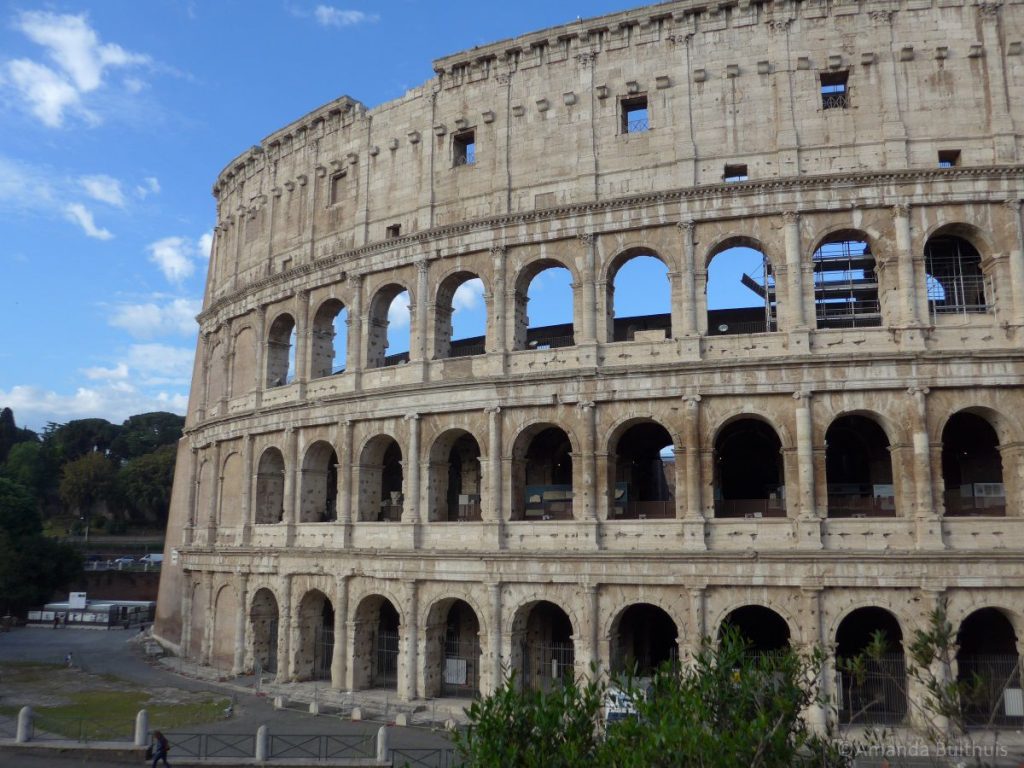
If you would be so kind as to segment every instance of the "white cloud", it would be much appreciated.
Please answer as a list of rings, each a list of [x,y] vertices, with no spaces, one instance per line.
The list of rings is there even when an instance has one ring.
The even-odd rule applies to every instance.
[[[197,300],[177,298],[163,304],[152,302],[137,304],[125,304],[114,307],[113,312],[108,320],[110,325],[124,329],[137,338],[151,338],[166,334],[190,335],[196,331],[195,317],[201,309],[201,302]]]
[[[83,369],[82,372],[86,377],[92,380],[123,380],[128,378],[129,373],[127,364],[122,362],[112,368],[94,367]]]
[[[101,240],[111,240],[114,236],[110,231],[96,226],[91,212],[81,204],[75,203],[65,206],[65,213],[68,219],[81,226],[86,235],[93,238]]]
[[[144,199],[151,194],[158,194],[161,190],[160,183],[156,177],[146,177],[140,185],[136,186],[136,193],[139,197]]]
[[[389,307],[388,312],[388,322],[392,328],[401,328],[410,326],[410,313],[409,309],[410,303],[409,294],[406,290],[395,297]]]
[[[174,236],[164,238],[149,245],[150,258],[159,268],[168,280],[177,283],[192,275],[196,269],[193,260],[195,253],[195,247],[192,242],[182,237]]]
[[[472,310],[480,306],[482,302],[484,289],[481,278],[473,278],[461,284],[454,293],[452,303],[454,312],[458,312],[461,310]]]
[[[122,380],[91,387],[80,387],[72,394],[63,394],[30,385],[17,385],[6,391],[0,389],[0,407],[9,407],[13,409],[20,424],[39,431],[48,421],[63,422],[75,419],[88,418],[104,418],[115,423],[120,422],[135,414],[158,410],[171,411],[183,415],[187,406],[187,395],[181,392],[161,390],[150,393],[140,391]]]
[[[313,12],[314,17],[319,25],[326,27],[344,27],[357,25],[363,23],[372,23],[378,20],[379,16],[356,10],[345,10],[326,5],[318,5]]]
[[[57,194],[51,183],[51,176],[45,169],[36,167],[14,160],[0,156],[0,209],[12,209],[17,211],[51,209],[56,205]]]
[[[7,73],[12,83],[28,104],[30,111],[48,127],[60,127],[63,123],[65,109],[80,107],[80,97],[78,91],[47,66],[29,60],[19,59],[7,63]]]
[[[159,383],[165,385],[170,384],[187,386],[190,381],[194,355],[194,350],[190,348],[174,347],[166,344],[152,343],[131,345],[127,359],[127,364],[139,377],[142,383],[147,384]]]
[[[107,203],[116,207],[125,207],[125,199],[121,187],[120,181],[107,175],[82,176],[80,183],[88,196],[98,201]]]
[[[139,78],[133,77],[128,77],[123,80],[125,89],[131,94],[138,94],[148,87],[148,83]]]
[[[198,243],[199,257],[203,259],[209,259],[211,254],[213,243],[213,232],[208,232],[200,236]]]

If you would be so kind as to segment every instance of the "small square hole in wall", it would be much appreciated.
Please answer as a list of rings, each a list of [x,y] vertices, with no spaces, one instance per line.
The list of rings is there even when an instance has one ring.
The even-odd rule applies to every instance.
[[[837,72],[824,72],[820,74],[820,89],[823,109],[846,109],[849,105],[848,80],[849,71],[839,71]]]
[[[399,238],[401,231],[401,224],[393,224],[386,227],[386,238]]]
[[[746,164],[726,164],[724,170],[723,177],[723,181],[728,182],[748,181],[748,168]]]
[[[648,131],[650,126],[647,95],[623,99],[621,103],[621,133],[635,133]]]
[[[334,204],[340,201],[344,193],[345,181],[347,173],[343,171],[330,176],[330,204]]]
[[[475,163],[475,131],[471,130],[466,130],[455,134],[453,137],[453,162],[454,166],[472,165]]]
[[[951,150],[938,150],[938,167],[943,168],[952,168],[960,165],[961,152],[958,148]]]

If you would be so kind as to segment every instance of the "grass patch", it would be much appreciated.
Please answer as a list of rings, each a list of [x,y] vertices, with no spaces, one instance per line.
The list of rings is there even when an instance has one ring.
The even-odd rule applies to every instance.
[[[45,681],[51,677],[56,670],[64,669],[63,665],[52,663],[28,662],[6,662],[0,666],[0,677],[6,685],[35,683]]]

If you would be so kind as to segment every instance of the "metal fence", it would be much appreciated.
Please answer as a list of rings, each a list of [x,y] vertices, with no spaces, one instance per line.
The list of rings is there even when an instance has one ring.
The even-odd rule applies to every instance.
[[[958,657],[958,680],[960,684],[962,710],[967,723],[974,726],[1011,726],[1019,728],[1024,724],[1024,693],[1022,684],[1020,660],[1016,655],[970,655]]]
[[[479,641],[475,639],[471,642],[463,642],[457,637],[451,637],[445,639],[445,652],[442,673],[442,695],[447,696],[470,697],[478,693],[478,671],[480,651]]]
[[[269,735],[267,758],[313,759],[320,760],[350,758],[373,758],[376,754],[376,734],[356,734],[347,736],[323,735]]]
[[[462,764],[455,750],[451,748],[402,748],[391,750],[392,764],[395,768],[456,768]]]
[[[524,683],[528,688],[547,690],[574,673],[574,647],[572,642],[556,642],[551,644],[539,643],[526,643],[523,650]]]
[[[132,741],[134,737],[134,720],[103,719],[76,717],[66,717],[36,710],[33,714],[33,741],[69,740],[83,743],[96,742]]]
[[[334,643],[334,632],[332,627],[318,626],[314,644],[314,657],[313,674],[315,680],[330,680]]]
[[[780,499],[762,498],[764,499],[716,499],[714,503],[715,518],[753,518],[786,517],[785,502]]]
[[[861,657],[856,664],[845,663],[840,659],[840,669],[836,676],[836,697],[838,705],[838,717],[842,724],[899,724],[907,714],[907,679],[905,658],[902,653],[884,654],[877,659]]]
[[[188,757],[200,759],[213,758],[251,758],[255,756],[256,737],[252,734],[217,734],[195,733],[175,733],[170,735],[172,742],[171,752],[174,757]]]
[[[375,653],[374,673],[372,682],[373,687],[384,688],[394,688],[397,684],[397,676],[399,649],[399,632],[382,630],[378,632]]]

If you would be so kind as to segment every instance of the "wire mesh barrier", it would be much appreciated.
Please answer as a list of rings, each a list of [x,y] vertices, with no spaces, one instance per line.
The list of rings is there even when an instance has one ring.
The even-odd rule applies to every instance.
[[[548,690],[561,683],[564,679],[573,674],[574,666],[574,644],[570,642],[539,643],[535,642],[524,644],[523,652],[524,682],[526,687],[541,690]]]
[[[397,677],[399,650],[399,635],[397,631],[382,631],[377,634],[376,653],[373,680],[373,686],[381,688],[394,688],[397,684]]]
[[[480,652],[479,642],[475,639],[470,642],[465,642],[457,637],[448,637],[445,641],[445,647],[442,671],[442,695],[457,697],[472,697],[478,690],[478,668]]]
[[[944,492],[945,515],[953,517],[976,516],[1006,516],[1006,500],[1005,495],[979,496],[964,496],[960,490]]]
[[[374,757],[376,753],[376,735],[357,734],[348,736],[322,735],[270,735],[267,758],[315,759],[319,760],[332,759]]]
[[[450,748],[403,748],[391,750],[392,764],[395,768],[456,768],[463,763],[459,761],[455,750]]]
[[[848,93],[844,91],[840,92],[822,92],[822,105],[823,109],[844,109],[848,107],[849,103]]]
[[[977,655],[961,656],[958,660],[958,676],[961,693],[961,704],[966,722],[973,726],[1008,726],[1020,728],[1024,723],[1024,689],[1022,685],[1020,660],[1016,655]]]
[[[255,757],[256,738],[254,734],[235,734],[175,733],[170,736],[172,743],[172,754],[177,757],[188,757],[200,759],[213,758],[251,758]]]
[[[890,496],[875,496],[860,494],[830,494],[828,496],[828,517],[834,518],[885,517],[896,517],[895,500]]]
[[[841,669],[836,674],[836,697],[838,705],[839,722],[853,724],[897,724],[903,721],[907,712],[907,679],[905,658],[902,653],[884,655],[878,658],[860,658],[853,662],[840,660]]]
[[[320,626],[317,630],[314,642],[314,659],[313,668],[314,678],[318,680],[330,680],[334,643],[334,632],[332,627]]]
[[[66,717],[38,711],[33,713],[33,740],[38,741],[69,740],[85,743],[90,742],[105,742],[132,741],[134,737],[134,722],[120,719],[101,719],[77,717]]]
[[[715,518],[784,518],[786,514],[784,503],[781,499],[716,499],[714,503]]]
[[[0,738],[15,738],[17,730],[17,720],[15,717],[11,717],[4,715],[0,715]]]
[[[486,350],[483,342],[478,343],[461,345],[452,345],[449,351],[449,357],[453,358],[460,357],[464,357],[484,354]]]
[[[647,131],[649,128],[649,120],[646,118],[636,119],[628,120],[626,124],[626,133],[631,133]]]

